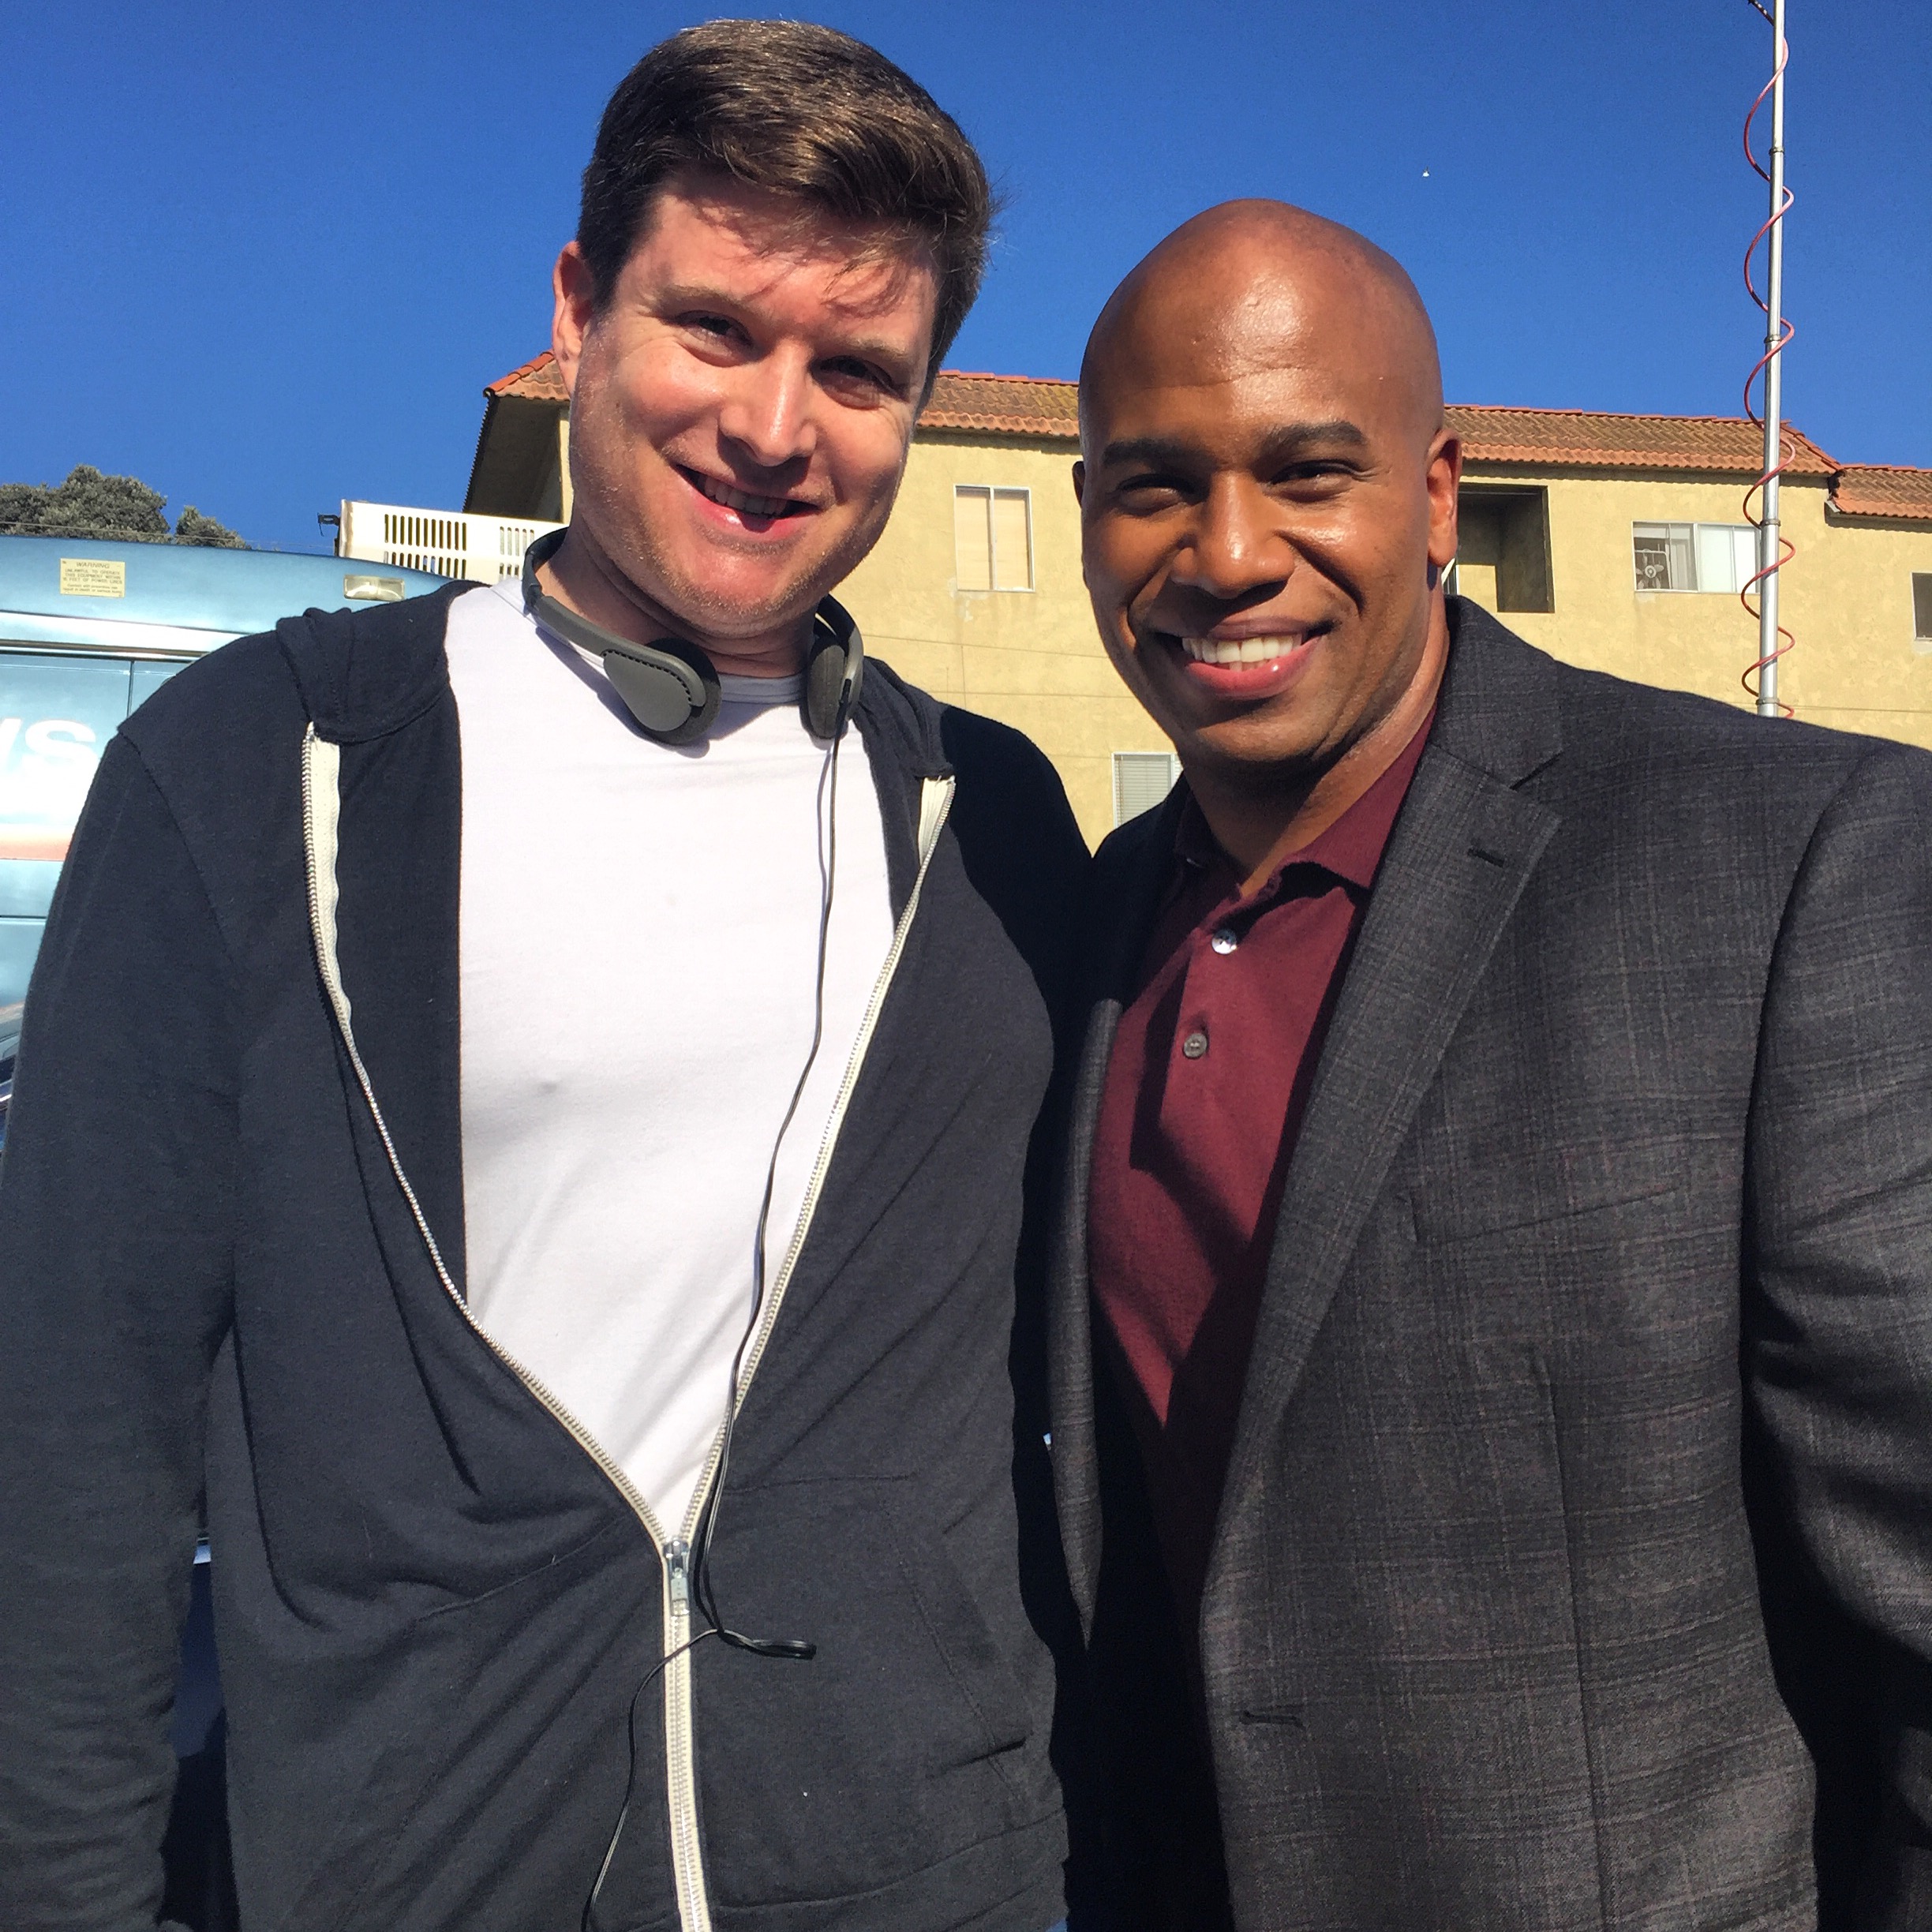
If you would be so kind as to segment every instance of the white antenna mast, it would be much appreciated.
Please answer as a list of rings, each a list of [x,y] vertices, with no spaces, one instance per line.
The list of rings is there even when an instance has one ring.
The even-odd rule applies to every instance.
[[[1757,662],[1756,710],[1760,717],[1777,718],[1789,713],[1777,696],[1778,661],[1788,644],[1781,643],[1779,620],[1779,573],[1785,557],[1779,515],[1782,421],[1781,354],[1792,332],[1783,317],[1782,299],[1784,220],[1792,199],[1785,186],[1784,79],[1789,53],[1784,31],[1785,0],[1773,0],[1769,12],[1757,0],[1750,2],[1772,22],[1774,41],[1774,73],[1767,89],[1772,100],[1772,129],[1768,171],[1759,167],[1750,148],[1750,118],[1746,126],[1746,154],[1769,185],[1770,212],[1762,234],[1769,236],[1766,293],[1758,300],[1766,315],[1765,355],[1758,367],[1764,371],[1763,466],[1757,573],[1746,590],[1757,590],[1759,646]],[[1750,279],[1750,252],[1747,255],[1747,284],[1757,296]],[[1745,405],[1750,409],[1750,385],[1747,381]],[[1751,118],[1765,99],[1761,92]]]

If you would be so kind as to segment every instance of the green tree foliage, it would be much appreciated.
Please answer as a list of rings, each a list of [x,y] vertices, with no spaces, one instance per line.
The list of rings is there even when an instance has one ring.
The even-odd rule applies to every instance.
[[[244,539],[214,519],[204,515],[192,505],[185,506],[178,519],[171,541],[175,543],[243,549],[248,547]]]
[[[240,536],[190,505],[184,509],[170,533],[163,511],[167,498],[133,477],[106,475],[91,465],[78,465],[59,485],[0,483],[0,533],[45,535],[81,539],[162,542],[246,549]]]
[[[133,477],[105,475],[90,465],[76,466],[58,486],[18,484],[0,485],[0,524],[12,532],[80,538],[166,541],[170,534],[163,509],[166,499]]]

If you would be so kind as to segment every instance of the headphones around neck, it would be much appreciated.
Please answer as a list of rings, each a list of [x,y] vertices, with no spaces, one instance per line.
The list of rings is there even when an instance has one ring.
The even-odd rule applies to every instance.
[[[700,648],[670,635],[647,646],[617,637],[564,606],[540,588],[537,570],[553,556],[567,534],[567,529],[545,533],[527,548],[521,578],[525,612],[572,644],[601,657],[607,676],[641,730],[655,741],[680,746],[704,736],[715,719],[722,696],[718,673]],[[859,693],[863,668],[863,638],[853,619],[834,599],[826,596],[816,608],[803,675],[800,712],[814,737],[833,743],[842,736]]]

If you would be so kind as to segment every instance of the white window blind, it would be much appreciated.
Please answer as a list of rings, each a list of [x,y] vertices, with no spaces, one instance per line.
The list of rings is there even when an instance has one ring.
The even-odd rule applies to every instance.
[[[958,486],[955,492],[956,581],[959,590],[989,590],[992,586],[992,554],[989,489],[972,486]]]
[[[1743,590],[1756,571],[1758,533],[1753,526],[1646,523],[1632,525],[1635,587],[1641,591],[1695,591],[1734,594]]]
[[[1698,589],[1736,593],[1745,587],[1756,571],[1758,531],[1750,526],[1737,526],[1699,525],[1698,528]]]
[[[960,485],[955,489],[956,585],[960,590],[1032,590],[1034,582],[1031,533],[1030,489]]]
[[[1180,776],[1179,760],[1170,752],[1116,752],[1113,756],[1114,822],[1117,826],[1160,803]]]
[[[1024,489],[995,489],[992,500],[994,581],[996,590],[1030,590],[1034,587],[1030,522],[1030,492]]]

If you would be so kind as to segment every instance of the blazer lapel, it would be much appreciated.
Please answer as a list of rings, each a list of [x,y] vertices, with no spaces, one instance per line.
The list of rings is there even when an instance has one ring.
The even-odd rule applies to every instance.
[[[1091,949],[1082,975],[1084,1022],[1068,1107],[1065,1154],[1054,1234],[1047,1320],[1053,1471],[1064,1553],[1084,1631],[1090,1637],[1098,1585],[1101,1524],[1087,1236],[1093,1147],[1113,1044],[1167,879],[1182,796],[1178,787],[1166,805],[1105,844],[1094,869]]]
[[[1438,717],[1382,863],[1337,1006],[1285,1187],[1220,1514],[1222,1537],[1261,1470],[1276,1421],[1289,1401],[1387,1172],[1524,886],[1559,821],[1556,813],[1514,788],[1559,752],[1550,664],[1470,605],[1462,605]]]

